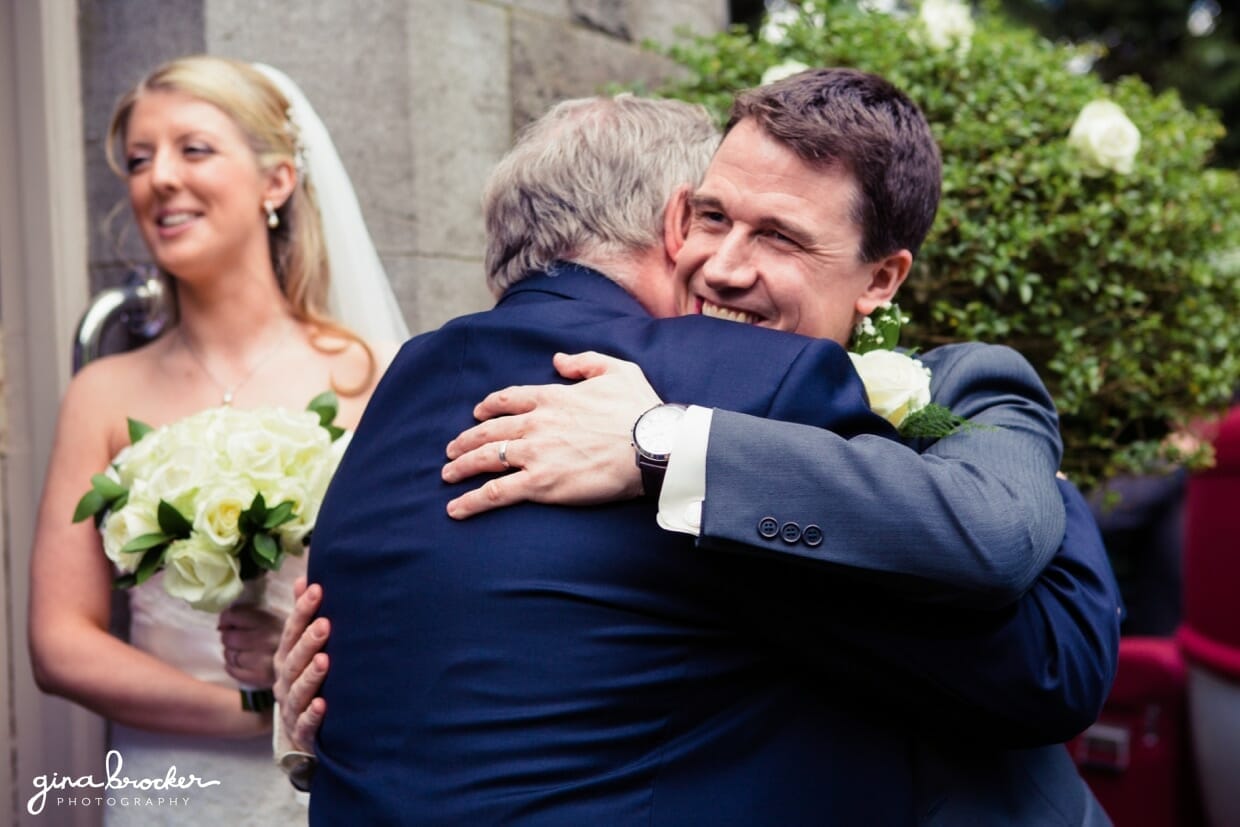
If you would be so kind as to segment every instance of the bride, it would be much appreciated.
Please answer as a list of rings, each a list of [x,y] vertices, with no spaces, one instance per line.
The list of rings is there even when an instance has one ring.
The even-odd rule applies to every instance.
[[[128,441],[127,416],[157,427],[212,406],[301,408],[329,386],[340,396],[339,426],[354,427],[397,343],[408,334],[360,216],[355,197],[324,128],[293,83],[272,68],[198,55],[175,60],[158,68],[121,99],[112,117],[108,142],[108,163],[126,180],[134,221],[175,297],[176,321],[167,334],[138,350],[97,360],[74,377],[64,396],[38,517],[32,567],[29,646],[39,687],[83,705],[112,721],[111,745],[124,764],[118,774],[131,779],[194,775],[221,783],[183,791],[181,806],[136,806],[118,792],[107,814],[108,823],[187,823],[274,824],[307,817],[270,757],[270,713],[242,709],[237,685],[272,686],[272,660],[282,620],[291,605],[291,581],[305,569],[305,557],[290,557],[268,585],[266,610],[235,606],[218,616],[196,611],[163,593],[158,575],[129,593],[132,619],[128,643],[108,634],[113,571],[91,522],[71,523],[75,502]]]

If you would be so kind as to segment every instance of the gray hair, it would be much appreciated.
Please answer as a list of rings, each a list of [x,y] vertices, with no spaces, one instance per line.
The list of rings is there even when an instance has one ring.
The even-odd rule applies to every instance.
[[[570,100],[558,104],[521,134],[513,150],[497,165],[484,190],[483,208],[488,240],[486,262],[488,285],[496,296],[531,272],[541,270],[557,260],[627,256],[661,244],[664,210],[676,187],[698,183],[720,138],[705,108],[678,101],[621,95]]]

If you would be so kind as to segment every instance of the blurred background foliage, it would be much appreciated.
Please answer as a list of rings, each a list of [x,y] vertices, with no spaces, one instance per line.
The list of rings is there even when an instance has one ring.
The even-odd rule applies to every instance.
[[[1051,39],[1081,43],[1094,42],[1101,48],[1094,70],[1107,81],[1128,75],[1139,76],[1157,90],[1177,89],[1186,104],[1207,106],[1217,111],[1229,131],[1217,148],[1215,165],[1240,168],[1240,11],[1233,2],[1225,11],[1218,0],[1004,0],[1002,7],[1016,19],[1026,22]]]
[[[1225,0],[1002,0],[1001,8],[1015,20],[1026,23],[1051,40],[1062,43],[1095,44],[1097,48],[1093,69],[1104,79],[1110,82],[1127,75],[1138,76],[1158,92],[1176,88],[1187,105],[1205,105],[1217,111],[1228,132],[1218,145],[1212,164],[1240,169],[1240,9]],[[731,0],[732,20],[756,32],[765,16],[768,0]],[[773,6],[789,5],[781,0]]]
[[[734,91],[759,84],[767,69],[788,62],[855,67],[885,76],[909,94],[925,111],[944,155],[944,196],[935,224],[899,302],[912,317],[902,344],[924,348],[971,339],[1011,345],[1031,359],[1056,399],[1065,443],[1064,469],[1086,489],[1119,472],[1146,472],[1202,460],[1182,456],[1165,438],[1169,432],[1203,415],[1225,409],[1240,381],[1240,176],[1219,162],[1223,127],[1216,113],[1130,75],[1107,81],[1097,45],[1051,41],[991,0],[973,6],[975,27],[966,49],[936,49],[919,29],[919,3],[890,0],[804,0],[781,4],[775,27],[755,19],[724,32],[662,49],[690,71],[661,93],[703,103],[722,120]],[[1094,99],[1117,102],[1142,134],[1133,171],[1092,177],[1066,140],[1078,113]],[[1108,45],[1107,60],[1124,52]]]

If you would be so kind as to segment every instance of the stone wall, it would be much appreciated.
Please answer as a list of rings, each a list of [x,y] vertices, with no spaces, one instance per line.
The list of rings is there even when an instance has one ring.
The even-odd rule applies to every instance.
[[[91,223],[91,274],[93,290],[121,281],[130,262],[145,260],[141,245],[128,223],[123,186],[104,165],[102,141],[113,101],[148,69],[171,56],[201,51],[275,64],[300,84],[327,125],[351,175],[371,231],[413,331],[432,329],[447,319],[491,305],[482,277],[483,236],[478,194],[491,167],[510,146],[515,131],[560,99],[602,91],[609,83],[652,82],[673,69],[665,60],[641,48],[642,40],[671,41],[680,26],[707,33],[727,22],[727,0],[378,0],[317,0],[259,3],[242,0],[79,0],[86,150]],[[102,229],[105,216],[117,204],[122,205],[110,227]]]

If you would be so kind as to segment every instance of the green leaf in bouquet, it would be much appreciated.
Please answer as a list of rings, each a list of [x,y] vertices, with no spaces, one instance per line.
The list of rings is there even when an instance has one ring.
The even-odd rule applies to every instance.
[[[157,518],[161,531],[172,539],[181,539],[188,538],[192,532],[192,523],[188,520],[173,506],[161,498],[157,511]]]
[[[250,506],[239,515],[239,526],[243,534],[252,534],[262,530],[267,518],[268,511],[263,494],[259,491]]]
[[[76,523],[94,515],[97,526],[101,522],[104,512],[121,508],[127,503],[128,490],[106,474],[96,474],[91,477],[91,489],[80,499],[75,508],[72,522]]]
[[[163,567],[163,558],[168,546],[164,543],[151,548],[146,551],[136,570],[132,573],[121,575],[113,579],[113,588],[117,590],[130,588],[146,581]],[[158,535],[145,535],[151,537]]]
[[[132,444],[137,443],[141,438],[154,429],[150,426],[138,420],[131,418],[127,418],[129,439]]]
[[[134,574],[135,578],[135,585],[140,585],[162,568],[164,555],[167,549],[167,545],[149,550],[144,556]]]
[[[93,490],[97,491],[104,499],[110,503],[127,493],[127,489],[118,482],[107,475],[102,473],[91,476],[91,483]]]
[[[324,425],[330,436],[332,442],[336,441],[345,433],[345,429],[335,425]]]
[[[268,512],[262,526],[265,530],[271,530],[293,519],[295,505],[293,501],[284,501]]]
[[[271,535],[266,533],[259,533],[254,536],[253,545],[255,561],[259,566],[272,570],[278,568],[281,556],[279,545]]]
[[[121,553],[131,553],[145,551],[169,543],[173,538],[162,532],[154,532],[141,535],[126,543],[121,549]]]
[[[93,488],[84,494],[75,507],[72,522],[77,523],[96,515],[107,508],[108,503],[100,493]]]
[[[318,415],[321,425],[331,431],[331,424],[339,412],[339,400],[334,391],[328,390],[314,397],[307,406],[308,410]]]
[[[248,536],[238,551],[239,577],[244,582],[258,578],[264,573],[265,568],[258,565],[258,555],[255,549],[253,538]]]

